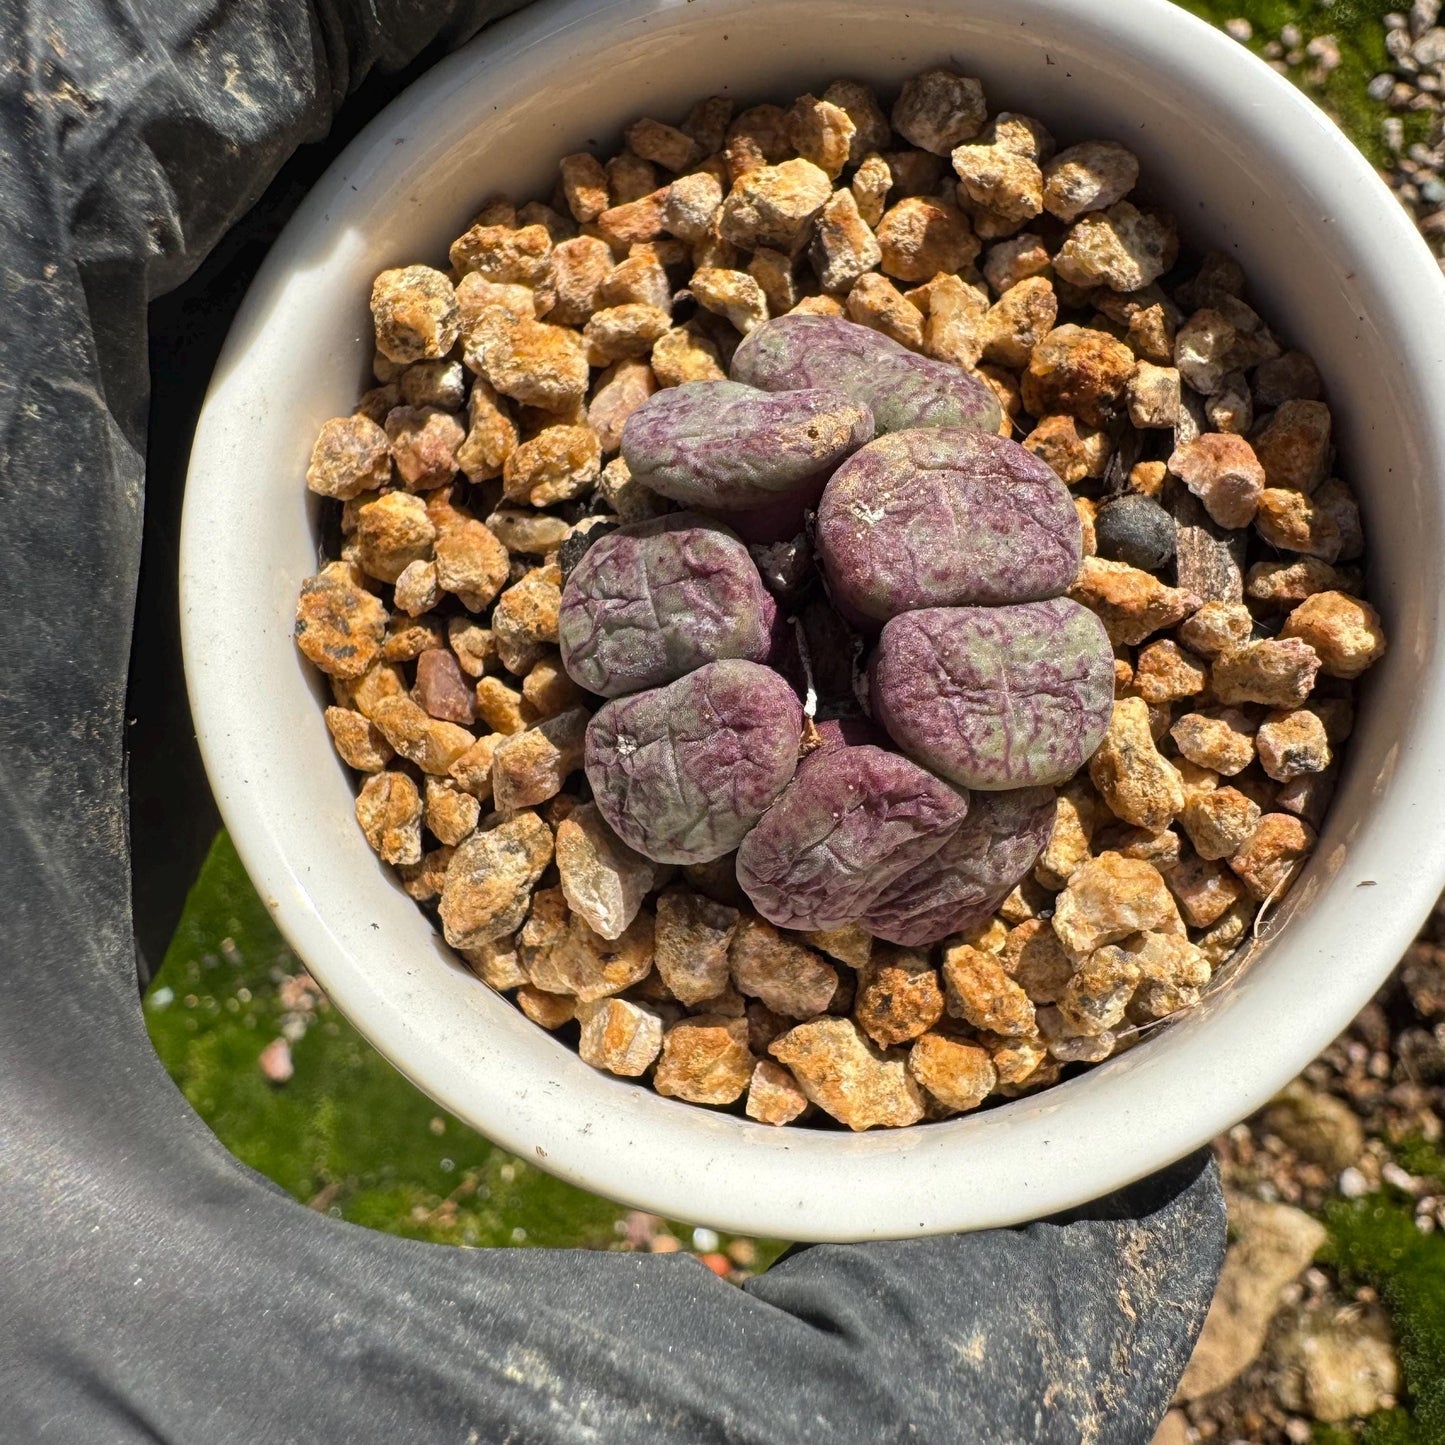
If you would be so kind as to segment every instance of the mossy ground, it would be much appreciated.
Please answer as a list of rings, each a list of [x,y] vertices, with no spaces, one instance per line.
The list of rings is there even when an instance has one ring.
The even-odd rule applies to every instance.
[[[434,1105],[383,1061],[333,1009],[297,1010],[283,1004],[282,988],[300,969],[247,880],[229,841],[221,835],[196,882],[187,911],[145,1003],[147,1019],[158,1053],[189,1100],[232,1152],[306,1203],[380,1230],[451,1245],[616,1246],[627,1211],[569,1186],[494,1148]],[[1369,1284],[1390,1311],[1400,1342],[1408,1408],[1385,1412],[1356,1428],[1326,1427],[1316,1433],[1320,1445],[1437,1445],[1445,1440],[1445,1237],[1418,1233],[1407,1201],[1387,1195],[1331,1203],[1325,1217],[1331,1232],[1330,1258],[1346,1285]],[[1331,34],[1341,49],[1341,64],[1328,76],[1313,80],[1308,62],[1290,76],[1326,107],[1377,165],[1388,160],[1380,129],[1389,111],[1366,95],[1368,79],[1386,68],[1381,21],[1392,0],[1183,0],[1187,8],[1216,24],[1240,16],[1253,24],[1256,52],[1293,22],[1305,38]],[[283,1085],[269,1083],[257,1063],[263,1047],[300,1020],[307,1026],[292,1048],[295,1075]],[[1418,1139],[1399,1147],[1400,1162],[1412,1175],[1445,1179],[1445,1155]],[[1404,116],[1407,142],[1423,135],[1424,117]],[[758,1249],[761,1268],[783,1248],[768,1241]],[[674,1222],[672,1232],[686,1243],[689,1227]]]

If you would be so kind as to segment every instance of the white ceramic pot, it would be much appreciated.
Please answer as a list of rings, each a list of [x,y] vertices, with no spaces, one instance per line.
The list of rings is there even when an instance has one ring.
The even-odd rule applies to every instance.
[[[1257,1108],[1341,1031],[1390,970],[1445,882],[1445,670],[1440,621],[1445,525],[1445,290],[1432,258],[1370,167],[1322,114],[1242,48],[1163,0],[969,0],[541,0],[436,67],[377,119],[333,165],[273,248],[236,321],[211,386],[192,452],[182,545],[183,648],[196,725],[220,808],[247,868],[286,936],[338,1006],[403,1073],[449,1110],[522,1158],[608,1197],[724,1229],[803,1240],[853,1240],[1010,1224],[1083,1202],[1169,1163]],[[1265,317],[1318,361],[1337,420],[1343,471],[1363,499],[1370,549],[1370,593],[1386,616],[1392,651],[1368,681],[1344,779],[1310,867],[1269,926],[1267,949],[1236,985],[1126,1055],[1040,1095],[939,1125],[862,1135],[769,1127],[675,1102],[592,1069],[468,974],[368,848],[352,816],[353,789],[320,720],[321,687],[291,642],[297,584],[316,567],[314,514],[302,481],[311,441],[324,418],[350,410],[369,367],[369,282],[385,266],[439,259],[484,194],[547,195],[558,156],[585,147],[607,153],[634,116],[674,118],[707,93],[781,101],[840,76],[862,76],[885,90],[937,62],[983,79],[991,103],[1041,115],[1063,142],[1114,136],[1140,154],[1148,189],[1176,212],[1188,239],[1237,254]]]

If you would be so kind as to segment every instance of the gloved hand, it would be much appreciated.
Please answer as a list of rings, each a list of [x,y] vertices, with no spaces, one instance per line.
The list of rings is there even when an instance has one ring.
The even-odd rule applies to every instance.
[[[0,705],[0,887],[6,900],[0,979],[0,1389],[7,1441],[354,1442],[954,1441],[1147,1443],[1201,1324],[1223,1254],[1224,1214],[1215,1169],[1201,1156],[1068,1218],[964,1237],[800,1249],[739,1291],[685,1257],[537,1251],[461,1251],[377,1235],[302,1208],[229,1156],[169,1083],[146,1038],[137,996],[134,934],[158,951],[213,824],[179,683],[173,541],[189,423],[225,325],[266,240],[338,141],[398,87],[397,77],[513,6],[477,0],[51,0],[49,7],[6,6],[0,79],[0,227],[6,294],[0,313],[0,561],[9,644]],[[238,228],[294,150],[331,133],[330,150],[303,152]],[[209,254],[202,277],[154,308],[147,365],[148,304],[181,284]]]

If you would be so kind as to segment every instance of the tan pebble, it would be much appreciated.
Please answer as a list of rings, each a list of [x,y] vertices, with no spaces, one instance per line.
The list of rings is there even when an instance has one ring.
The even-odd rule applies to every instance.
[[[716,345],[692,325],[688,324],[669,330],[654,343],[651,354],[652,369],[660,386],[669,387],[696,381],[722,380],[726,378]]]
[[[456,294],[446,275],[430,267],[416,265],[384,271],[375,278],[370,303],[378,350],[391,361],[404,364],[423,359],[445,357],[460,333]]]
[[[849,319],[878,331],[914,351],[921,350],[923,341],[923,317],[916,307],[906,300],[892,283],[879,274],[869,273],[860,277],[847,293],[846,308]]]
[[[1035,917],[1022,921],[1009,930],[1000,958],[1005,970],[1020,986],[1035,1005],[1054,1003],[1059,998],[1072,972],[1072,965],[1049,921]]]
[[[355,414],[380,426],[388,413],[403,402],[399,383],[393,382],[363,391],[354,409]]]
[[[876,228],[883,272],[900,280],[922,282],[941,272],[957,272],[974,260],[980,248],[967,219],[956,207],[923,197],[904,197],[883,215]]]
[[[761,248],[753,254],[747,265],[747,273],[761,288],[769,315],[775,316],[785,314],[797,303],[799,296],[794,259],[786,253],[768,248]]]
[[[1129,471],[1128,482],[1130,489],[1140,494],[1156,499],[1161,493],[1167,474],[1166,464],[1160,461],[1138,463]]]
[[[786,1068],[770,1059],[760,1059],[756,1063],[749,1083],[745,1108],[748,1117],[762,1123],[774,1126],[786,1125],[801,1116],[809,1106],[807,1097]]]
[[[1181,823],[1200,858],[1211,860],[1229,857],[1246,842],[1259,822],[1262,812],[1256,803],[1235,787],[1223,787],[1210,790],[1190,800],[1182,810]]]
[[[1160,925],[1178,921],[1178,911],[1159,871],[1147,863],[1106,852],[1076,871],[1067,888],[1058,895],[1051,927],[1069,957],[1079,961],[1107,943],[1116,942],[1133,933],[1160,929]]]
[[[433,775],[446,775],[451,765],[475,742],[472,733],[465,727],[432,717],[409,696],[383,697],[373,708],[370,715],[391,746],[401,757]]]
[[[312,452],[306,474],[307,488],[320,495],[344,501],[387,484],[392,473],[388,437],[377,423],[362,414],[330,419],[323,424]]]
[[[1037,277],[1018,282],[989,310],[984,327],[983,360],[1016,369],[1026,367],[1034,349],[1053,328],[1057,317],[1058,305],[1052,284],[1046,277]]]
[[[570,995],[555,993],[524,984],[517,991],[515,996],[517,1004],[521,1011],[531,1022],[547,1030],[560,1029],[576,1017],[579,1002]]]
[[[1205,929],[1211,928],[1244,893],[1243,886],[1223,862],[1191,856],[1167,873],[1166,880],[1186,923],[1192,928]]]
[[[849,188],[855,202],[858,214],[867,226],[877,225],[885,210],[887,196],[893,185],[893,176],[888,163],[881,154],[874,152],[864,157],[854,174]]]
[[[988,333],[988,301],[981,289],[956,276],[944,274],[935,277],[925,286],[910,293],[910,298],[926,296],[926,319],[924,329],[924,353],[931,357],[967,367],[975,366],[982,353]]]
[[[1219,391],[1236,351],[1238,334],[1230,319],[1214,308],[1204,307],[1193,313],[1177,330],[1174,347],[1174,362],[1186,384],[1201,395],[1208,396]]]
[[[543,202],[533,200],[518,209],[516,221],[518,228],[540,225],[545,229],[554,245],[560,241],[577,237],[578,228],[575,218]],[[566,204],[566,199],[559,189],[554,189],[552,198]],[[545,286],[545,280],[540,285]]]
[[[1254,726],[1248,715],[1237,708],[1216,708],[1184,715],[1172,724],[1170,733],[1181,755],[1196,765],[1226,776],[1233,776],[1248,767],[1255,757]]]
[[[1091,840],[1100,812],[1099,799],[1086,779],[1074,778],[1059,792],[1053,824],[1049,839],[1035,866],[1035,876],[1045,887],[1062,888],[1075,870],[1091,857]]]
[[[591,224],[597,234],[618,252],[637,242],[657,239],[665,233],[663,218],[668,188],[664,185],[636,198],[611,206]],[[614,193],[617,189],[615,179],[613,185]]]
[[[560,517],[521,508],[499,507],[486,517],[485,524],[510,553],[531,556],[543,556],[555,552],[571,531],[571,526]]]
[[[772,1042],[794,1026],[795,1021],[768,1009],[760,1000],[752,999],[745,1002],[745,1015],[748,1025],[749,1048],[755,1053],[764,1053]]]
[[[520,955],[534,986],[561,993],[570,993],[582,1004],[619,993],[646,978],[653,963],[653,917],[644,911],[615,940],[604,939],[587,925],[581,916],[567,911],[560,890],[540,890],[533,902],[533,910],[519,936]]]
[[[1205,690],[1208,682],[1208,667],[1169,639],[1152,642],[1141,649],[1135,664],[1134,686],[1137,694],[1150,704],[1165,703],[1193,696]]]
[[[933,1026],[943,1014],[945,1001],[937,971],[930,966],[927,953],[888,946],[876,948],[872,961],[859,977],[853,1016],[867,1034],[881,1047],[891,1047],[917,1037]]]
[[[585,395],[588,379],[588,361],[581,338],[563,326],[537,321],[522,320],[486,347],[483,356],[486,377],[497,392],[548,411],[557,412],[576,405]]]
[[[1320,487],[1313,497],[1292,489],[1266,489],[1261,495],[1256,525],[1261,537],[1272,546],[1285,551],[1301,552],[1329,563],[1336,561],[1344,554],[1344,540],[1338,519],[1320,499],[1326,487]]]
[[[447,621],[447,642],[455,654],[463,671],[470,677],[481,677],[496,656],[495,640],[490,629],[482,626],[469,617],[454,617]]]
[[[1169,459],[1169,468],[1203,503],[1211,518],[1222,527],[1241,528],[1253,522],[1265,481],[1265,474],[1250,444],[1242,437],[1221,433],[1207,433],[1176,449]]]
[[[1214,660],[1211,670],[1211,688],[1216,698],[1223,704],[1259,703],[1274,707],[1291,707],[1305,701],[1313,687],[1320,664],[1319,656],[1309,644],[1298,638],[1264,639],[1224,651]]]
[[[391,492],[361,507],[358,514],[357,538],[362,569],[370,576],[384,582],[394,583],[410,563],[429,561],[437,531],[427,514],[425,503],[418,497],[402,492]]]
[[[768,305],[761,286],[749,272],[716,268],[702,268],[693,273],[689,286],[698,303],[708,310],[723,317],[741,333],[746,334],[768,318]]]
[[[1044,123],[1037,118],[1010,111],[1000,111],[989,124],[984,133],[986,142],[1007,151],[1026,156],[1042,163],[1051,158],[1056,150],[1055,139]]]
[[[1124,1022],[1127,1009],[1141,978],[1141,969],[1127,949],[1116,945],[1105,945],[1081,962],[1067,985],[1057,1006],[1066,1023],[1080,1035],[1094,1037],[1117,1028]]]
[[[1199,1003],[1201,989],[1210,981],[1211,966],[1201,949],[1187,938],[1178,934],[1145,932],[1119,946],[1130,955],[1139,968],[1140,980],[1131,1009],[1147,1019],[1163,1018]]]
[[[473,372],[482,373],[484,355],[488,348],[498,344],[513,328],[536,317],[539,306],[555,300],[555,286],[545,295],[535,293],[525,286],[492,282],[476,272],[461,278],[456,290],[464,364]]]
[[[1011,977],[998,957],[966,944],[946,949],[941,970],[948,1012],[975,1027],[1006,1037],[1017,1037],[1031,1034],[1035,1028],[1034,1007],[1022,985]]]
[[[978,379],[986,384],[995,395],[999,404],[1001,415],[998,431],[999,436],[1011,438],[1021,429],[1022,399],[1018,383],[1014,374],[1003,368],[985,363],[977,368]]]
[[[1117,1042],[1115,1032],[1107,1030],[1094,1034],[1081,1032],[1056,1006],[1039,1010],[1040,1030],[1052,1058],[1061,1064],[1098,1062],[1110,1056]]]
[[[632,477],[624,459],[619,456],[612,459],[603,469],[598,480],[598,492],[623,523],[645,521],[664,514],[669,504]]]
[[[617,998],[606,998],[576,1005],[576,1015],[581,1025],[578,1052],[583,1061],[592,1066],[623,1077],[640,1077],[662,1051],[663,1023],[658,1013],[641,1005]]]
[[[533,289],[543,283],[549,273],[552,241],[544,225],[530,225],[515,229],[507,226],[478,225],[471,228],[450,245],[449,260],[459,276],[474,272],[495,283],[522,285]]]
[[[579,805],[556,827],[555,852],[560,884],[570,908],[604,939],[617,939],[640,912],[643,899],[657,883],[659,866],[634,851],[615,836],[592,803]]]
[[[735,105],[732,99],[720,96],[711,96],[698,101],[691,107],[681,128],[695,140],[701,154],[711,156],[722,149]]]
[[[907,1065],[910,1076],[949,1112],[961,1112],[976,1108],[992,1091],[998,1080],[996,1068],[988,1051],[976,1044],[934,1033],[926,1033],[915,1042],[909,1052]]]
[[[879,241],[860,211],[854,192],[841,190],[831,196],[819,213],[810,250],[810,261],[823,289],[832,293],[846,293],[860,276],[876,267],[883,257]]]
[[[874,939],[861,925],[853,924],[834,929],[804,933],[804,940],[830,957],[856,970],[866,969],[871,957]]]
[[[1253,898],[1246,895],[1228,908],[1214,924],[1200,934],[1196,941],[1205,959],[1216,969],[1228,960],[1244,942],[1260,906]]]
[[[499,811],[533,807],[556,795],[562,788],[568,777],[582,765],[584,732],[590,715],[585,708],[577,708],[544,721],[525,731],[510,736],[498,745],[493,758],[492,775],[493,798]]]
[[[408,564],[398,576],[394,585],[394,601],[400,611],[414,618],[434,608],[442,598],[435,562],[417,560]],[[390,635],[383,647],[383,656],[395,660],[408,660],[416,654],[407,651],[415,640],[408,634],[403,634],[409,640],[394,643]]]
[[[1067,411],[1092,426],[1105,426],[1121,407],[1125,390],[1136,361],[1127,347],[1106,333],[1068,323],[1051,331],[1034,348],[1021,383],[1025,407],[1035,416]]]
[[[1133,825],[1155,831],[1165,828],[1184,806],[1184,792],[1178,769],[1160,755],[1152,737],[1148,707],[1140,697],[1117,699],[1106,736],[1089,762],[1089,776],[1113,814]]]
[[[1254,400],[1262,410],[1277,407],[1286,401],[1298,399],[1316,400],[1321,396],[1322,386],[1318,371],[1310,358],[1302,352],[1292,351],[1264,361],[1257,367],[1253,379]]]
[[[492,615],[492,630],[499,657],[508,671],[524,675],[539,659],[546,644],[556,644],[561,597],[560,573],[555,564],[545,564],[531,570],[498,597]]]
[[[528,984],[527,974],[520,964],[515,936],[504,936],[478,944],[472,948],[457,950],[472,972],[496,992],[506,992]],[[454,850],[444,850],[450,854]]]
[[[610,246],[598,237],[581,236],[557,245],[553,251],[552,274],[553,303],[547,314],[549,323],[567,327],[583,325],[598,307],[597,292],[614,266],[614,257]]]
[[[439,586],[445,591],[455,594],[470,611],[480,611],[493,601],[507,580],[509,573],[509,558],[505,547],[481,522],[468,519],[442,528],[435,542],[434,553]]]
[[[1004,1088],[1020,1085],[1029,1080],[1048,1062],[1047,1050],[1040,1040],[1036,1039],[989,1041],[989,1053],[996,1072],[998,1085]]]
[[[1124,563],[1094,557],[1085,559],[1069,594],[1100,616],[1112,642],[1129,646],[1140,644],[1156,631],[1173,626],[1200,606],[1199,599],[1184,591],[1166,586],[1151,574]]]
[[[1128,383],[1126,399],[1131,424],[1139,428],[1171,428],[1177,424],[1180,402],[1180,378],[1177,369],[1171,366],[1159,366],[1147,361],[1139,361]]]
[[[760,918],[742,917],[728,949],[732,980],[742,994],[759,999],[774,1011],[792,1018],[807,1018],[826,1010],[838,986],[838,973],[810,949],[786,936]]]
[[[583,333],[589,363],[596,367],[603,367],[623,358],[647,356],[656,341],[670,329],[671,319],[667,310],[646,303],[632,302],[596,310],[587,321]]]
[[[472,482],[480,482],[500,475],[507,460],[518,444],[518,428],[508,406],[485,379],[476,377],[468,401],[468,429],[464,440],[455,453],[456,464]]]
[[[1199,609],[1181,623],[1179,629],[1180,640],[1195,653],[1211,658],[1226,650],[1242,645],[1250,639],[1254,619],[1244,604],[1219,601],[1206,601]]]
[[[398,879],[407,895],[418,902],[428,902],[438,897],[442,890],[446,869],[454,852],[453,847],[441,846],[423,853],[421,860],[415,864],[396,866]]]
[[[997,294],[1001,295],[1020,282],[1035,276],[1047,275],[1051,268],[1051,257],[1041,237],[1033,232],[1024,232],[993,244],[984,254],[981,269],[989,284]]]
[[[424,789],[424,819],[426,826],[441,844],[454,847],[464,841],[476,828],[480,815],[480,803],[476,797],[464,791],[450,778],[426,777]]]
[[[1244,883],[1254,898],[1262,901],[1286,887],[1303,867],[1316,841],[1313,828],[1300,818],[1288,813],[1265,813],[1249,839],[1229,860],[1229,866]]]
[[[843,108],[828,100],[805,94],[797,99],[785,114],[785,127],[790,145],[801,157],[813,163],[831,179],[836,179],[848,162],[856,127],[850,115]]]
[[[734,183],[745,175],[762,167],[778,163],[788,155],[786,112],[777,105],[766,104],[753,107],[738,114],[728,129],[725,150],[730,175]]]
[[[1270,488],[1289,488],[1307,493],[1312,492],[1326,477],[1330,454],[1331,414],[1325,403],[1313,400],[1289,400],[1282,403],[1255,438],[1255,448]]]
[[[584,704],[588,695],[567,675],[556,653],[548,653],[537,661],[524,678],[521,690],[524,703],[530,707],[533,716],[539,720],[556,716],[561,713]]]
[[[951,154],[952,167],[959,178],[961,198],[988,217],[991,223],[983,228],[995,234],[1013,231],[1040,214],[1043,207],[1043,177],[1035,158],[995,145],[967,144],[958,146]]]
[[[654,1078],[654,1088],[665,1097],[677,1097],[693,1103],[722,1106],[735,1102],[750,1085],[754,1061],[748,1045],[747,1019],[715,1015],[700,1015],[680,1021],[664,1034],[661,1057]]]
[[[680,129],[651,118],[642,118],[630,125],[624,134],[630,151],[646,160],[675,173],[683,171],[697,157],[697,146],[693,138]]]
[[[374,724],[359,712],[350,709],[332,706],[325,709],[325,721],[339,755],[348,766],[365,773],[379,773],[394,756],[394,752]]]
[[[383,862],[394,865],[419,863],[421,856],[421,833],[422,801],[416,785],[405,773],[381,772],[365,779],[356,800],[355,813],[367,841]]]
[[[669,889],[659,896],[656,907],[656,965],[669,990],[683,1003],[691,1006],[717,997],[726,991],[730,979],[729,948],[741,918],[737,909],[685,889]]]
[[[562,189],[571,214],[579,223],[595,220],[610,204],[607,173],[599,160],[589,153],[583,152],[564,156],[559,163]]]
[[[1325,723],[1318,714],[1308,708],[1272,712],[1259,727],[1256,740],[1261,766],[1269,777],[1279,782],[1287,782],[1302,775],[1323,772],[1333,759]]]
[[[1074,496],[1075,510],[1080,522],[1082,551],[1085,556],[1097,555],[1097,535],[1096,528],[1098,504],[1088,497]]]
[[[703,170],[678,177],[668,188],[662,210],[662,225],[669,234],[690,244],[700,241],[705,237],[719,215],[723,194],[722,184],[715,175]]]
[[[1106,209],[1082,216],[1074,225],[1053,260],[1057,275],[1079,286],[1104,285],[1117,292],[1133,292],[1154,282],[1173,265],[1179,251],[1174,219],[1159,211],[1138,209],[1128,201],[1119,201]]]
[[[352,706],[368,718],[374,719],[377,706],[386,698],[407,696],[407,687],[401,668],[393,664],[377,661],[360,678],[352,680],[332,679],[332,685],[341,706]]]
[[[1133,189],[1139,174],[1138,160],[1128,150],[1113,141],[1084,142],[1057,153],[1045,168],[1044,206],[1053,215],[1066,222],[1073,222],[1087,212],[1102,210],[1118,202]]]
[[[645,304],[669,313],[671,308],[671,288],[664,265],[653,252],[636,245],[627,258],[614,267],[598,286],[597,299],[600,306],[606,308],[630,304]]]
[[[1183,851],[1181,838],[1170,827],[1156,832],[1116,823],[1103,830],[1097,840],[1102,851],[1113,851],[1126,858],[1139,859],[1150,863],[1167,876],[1170,870],[1179,863]]]
[[[430,716],[446,722],[468,725],[475,721],[475,701],[471,685],[462,672],[454,654],[446,648],[429,648],[418,656],[415,683],[411,696]]]
[[[983,127],[987,115],[982,87],[979,81],[936,67],[912,77],[905,82],[892,111],[892,127],[910,144],[934,155],[946,156],[960,143],[977,135]]]
[[[1275,605],[1293,606],[1320,592],[1335,591],[1353,594],[1359,591],[1361,580],[1357,569],[1335,567],[1317,558],[1305,556],[1291,561],[1262,561],[1250,567],[1245,584],[1246,595],[1252,599]]]
[[[528,725],[529,715],[520,691],[493,677],[482,677],[476,685],[475,692],[478,715],[494,732],[511,736],[519,733]]]
[[[1101,476],[1107,467],[1109,451],[1107,434],[1101,430],[1086,426],[1072,416],[1060,414],[1042,416],[1033,430],[1023,440],[1022,445],[1046,463],[1066,485],[1073,485],[1087,478]]]
[[[767,246],[794,253],[806,245],[812,222],[833,192],[828,175],[811,161],[799,158],[755,169],[738,179],[723,202],[720,223],[722,238],[745,249]]]
[[[925,1113],[921,1095],[903,1060],[884,1056],[848,1018],[824,1017],[800,1024],[769,1044],[769,1052],[790,1070],[809,1100],[851,1129],[860,1130],[878,1126],[899,1127],[917,1122]]]
[[[500,733],[488,733],[486,737],[480,737],[447,768],[447,775],[462,789],[484,802],[491,797],[491,759],[504,735]]]
[[[345,563],[331,563],[302,584],[296,613],[295,636],[299,650],[319,669],[333,678],[354,679],[367,672],[379,655],[386,629],[386,610],[378,599],[359,584],[359,573]]]
[[[1242,372],[1228,372],[1222,380],[1220,390],[1205,401],[1205,414],[1211,429],[1216,432],[1244,435],[1251,430],[1253,423],[1253,407],[1248,385]]]
[[[642,199],[658,188],[658,173],[653,163],[629,149],[625,149],[606,162],[605,166],[613,207]]]
[[[440,905],[440,915],[447,942],[458,948],[470,948],[517,931],[528,912],[532,888],[553,857],[552,831],[534,813],[521,813],[488,831],[475,833],[457,848],[448,867]]]
[[[398,475],[407,488],[414,491],[428,491],[450,483],[458,470],[457,452],[465,440],[465,430],[456,415],[428,407],[399,406],[388,413],[385,419],[385,429]]]
[[[1320,659],[1320,668],[1329,676],[1351,678],[1359,676],[1386,652],[1386,640],[1379,614],[1368,602],[1332,590],[1315,593],[1296,606],[1286,619],[1279,635],[1282,640],[1296,639],[1310,646]]]

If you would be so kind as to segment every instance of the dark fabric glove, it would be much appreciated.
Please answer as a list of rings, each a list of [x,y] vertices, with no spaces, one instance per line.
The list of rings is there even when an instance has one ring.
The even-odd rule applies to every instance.
[[[304,151],[232,234],[297,147],[352,129],[414,69],[513,6],[462,0],[0,0],[0,228],[5,284],[0,326],[0,565],[10,648],[0,681],[0,1202],[0,1435],[8,1442],[562,1442],[1100,1442],[1147,1443],[1198,1331],[1221,1261],[1225,1220],[1215,1170],[1200,1156],[1067,1219],[961,1237],[798,1250],[740,1292],[685,1257],[448,1249],[377,1235],[302,1208],[229,1156],[170,1084],[148,1043],[139,1009],[133,928],[156,959],[215,818],[189,739],[175,637],[174,544],[181,472],[195,406],[227,319],[266,242],[326,153]]]

